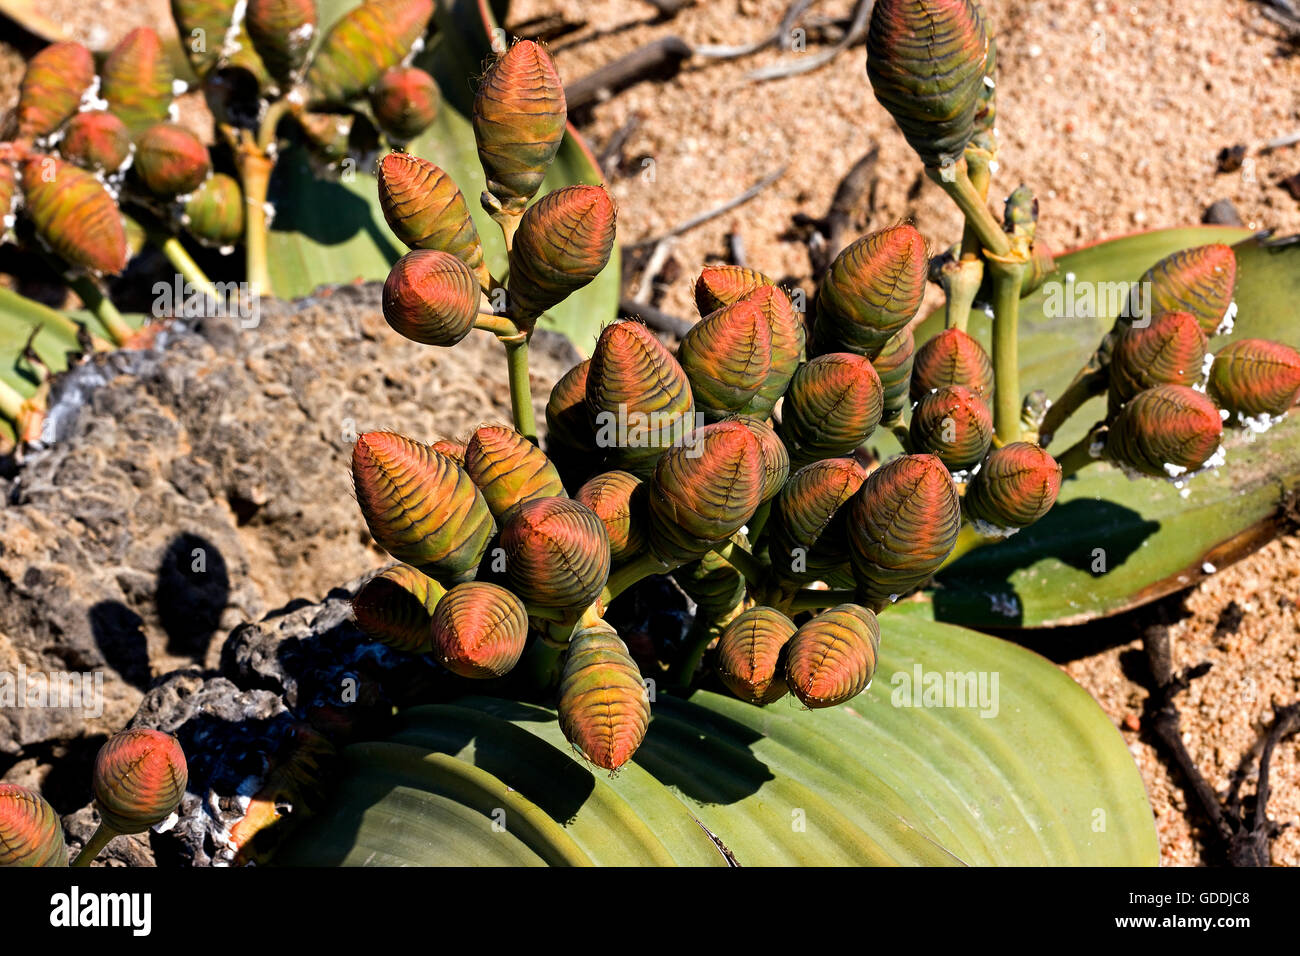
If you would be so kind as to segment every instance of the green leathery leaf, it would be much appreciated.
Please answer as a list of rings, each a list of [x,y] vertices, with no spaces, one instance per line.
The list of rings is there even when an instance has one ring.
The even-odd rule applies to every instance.
[[[277,210],[269,240],[269,266],[275,293],[286,298],[310,294],[318,286],[361,279],[382,280],[405,249],[388,227],[379,204],[374,170],[358,168],[348,182],[327,181],[313,173],[305,150],[293,147],[282,155],[272,182],[270,198]],[[481,74],[483,61],[491,53],[488,30],[497,26],[495,19],[484,25],[475,0],[439,0],[433,17],[438,29],[414,63],[432,74],[440,87],[443,103],[432,125],[405,147],[411,153],[438,165],[450,174],[466,197],[493,274],[504,281],[507,265],[501,232],[476,200],[486,185],[470,121],[474,78]],[[620,280],[619,250],[616,242],[610,262],[594,281],[542,316],[539,325],[565,334],[583,355],[589,354],[603,325],[616,315]],[[587,147],[570,131],[538,194],[576,183],[600,185],[604,178]],[[324,33],[333,22],[356,3],[351,0],[319,0],[320,33]]]
[[[1154,824],[1141,779],[1121,736],[1087,692],[1047,660],[1006,641],[892,611],[882,617],[881,658],[874,685],[844,706],[809,712],[788,697],[762,708],[701,690],[686,701],[659,693],[649,732],[633,759],[614,777],[593,770],[566,744],[550,709],[473,696],[405,711],[389,745],[355,744],[344,752],[350,768],[332,805],[287,840],[276,864],[461,864],[553,859],[571,846],[597,865],[724,863],[711,835],[742,865],[848,864],[961,865],[1156,865],[1159,853]],[[451,757],[547,813],[564,834],[535,825],[526,831],[505,821],[510,840],[494,830],[478,792],[458,803],[442,778],[402,774],[440,754]],[[996,714],[976,707],[909,706],[900,691],[920,666],[922,673],[998,674]],[[1093,827],[1100,809],[1106,826]]]
[[[80,353],[76,329],[79,324],[93,335],[111,342],[109,332],[93,314],[87,311],[57,311],[5,289],[0,296],[0,379],[27,399],[37,391],[38,382],[26,363],[21,357],[34,328],[41,327],[31,342],[34,351],[53,373],[68,369],[70,356]],[[0,439],[13,440],[14,434],[11,423],[0,417]],[[124,314],[123,318],[133,327],[139,328],[146,317],[137,314]]]
[[[1008,539],[971,552],[943,573],[926,610],[936,618],[973,626],[1032,627],[1075,624],[1135,607],[1188,585],[1261,546],[1276,534],[1279,503],[1300,484],[1300,424],[1294,415],[1247,444],[1242,432],[1225,428],[1226,466],[1191,479],[1186,499],[1175,486],[1158,479],[1132,481],[1108,463],[1089,466],[1062,484],[1056,507],[1033,526]],[[1150,232],[1099,243],[1058,257],[1057,282],[1072,272],[1076,281],[1134,281],[1157,260],[1179,249],[1216,242],[1233,243],[1238,265],[1237,312],[1233,333],[1210,339],[1211,353],[1241,338],[1266,338],[1300,346],[1293,305],[1300,296],[1300,243],[1265,245],[1243,228],[1199,227]],[[1112,325],[1114,316],[1045,318],[1045,288],[1021,301],[1021,389],[1043,388],[1055,398]],[[1059,455],[1105,414],[1105,396],[1090,401],[1066,423],[1048,450]],[[972,313],[969,330],[986,348],[990,347],[990,321],[978,310]],[[921,343],[942,326],[942,315],[931,315],[916,334]]]

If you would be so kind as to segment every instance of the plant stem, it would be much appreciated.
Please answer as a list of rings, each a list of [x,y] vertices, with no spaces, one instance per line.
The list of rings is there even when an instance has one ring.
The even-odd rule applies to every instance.
[[[1019,441],[1021,426],[1021,394],[1019,382],[1018,349],[1018,331],[1020,292],[1025,266],[1024,262],[990,257],[988,261],[993,283],[993,361],[995,381],[994,390],[994,420],[996,435],[1005,443]]]
[[[899,443],[904,453],[911,453],[910,429],[902,420],[901,416],[888,425],[889,429]]]
[[[848,589],[814,589],[806,588],[798,590],[787,603],[787,614],[810,610],[821,610],[843,603],[854,603],[857,599],[856,592]]]
[[[927,175],[943,189],[957,205],[965,217],[967,224],[987,252],[1004,257],[1012,253],[1009,239],[989,210],[985,200],[970,180],[965,157],[951,167],[952,181],[945,180],[943,171],[933,167],[926,167]]]
[[[1062,470],[1062,480],[1066,479],[1083,468],[1100,460],[1092,454],[1091,447],[1095,441],[1092,430],[1062,454],[1055,457]]]
[[[944,286],[946,303],[945,320],[945,327],[966,332],[970,314],[983,279],[984,271],[984,262],[976,253],[974,258],[963,258],[956,265],[955,271],[945,278]]]
[[[480,312],[479,317],[475,322],[475,328],[489,331],[501,338],[513,337],[521,334],[517,326],[508,318],[491,313],[484,313]]]
[[[602,593],[600,603],[606,607],[624,591],[644,578],[652,575],[669,573],[673,569],[659,561],[653,554],[647,552],[612,572]]]
[[[516,430],[531,442],[537,444],[536,428],[529,376],[528,347],[528,337],[525,333],[515,336],[501,339],[506,349],[507,364],[512,413]]]
[[[769,499],[759,505],[748,523],[747,537],[751,547],[755,547],[769,519],[772,505],[774,499]]]
[[[155,244],[186,282],[212,301],[219,302],[221,298],[215,286],[197,263],[191,256],[177,237],[155,233],[151,231],[149,235],[150,241]]]
[[[1081,370],[1059,398],[1048,407],[1039,429],[1040,443],[1045,449],[1061,426],[1083,405],[1092,398],[1105,392],[1108,376],[1106,368],[1098,368],[1091,363]]]
[[[70,286],[82,300],[90,311],[96,316],[109,334],[115,345],[119,347],[125,346],[137,331],[123,319],[120,312],[94,281],[84,276],[79,276],[69,281]]]
[[[761,587],[767,576],[767,571],[759,561],[747,550],[733,541],[729,541],[712,549],[716,554],[729,564],[743,576],[750,587],[757,588]]]
[[[82,848],[78,855],[70,865],[72,867],[88,867],[109,842],[119,834],[101,822],[93,835]]]
[[[269,228],[266,211],[269,182],[275,162],[251,141],[251,137],[245,136],[235,151],[236,167],[240,177],[246,204],[245,233],[247,277],[255,296],[274,295],[269,272],[268,254]]]

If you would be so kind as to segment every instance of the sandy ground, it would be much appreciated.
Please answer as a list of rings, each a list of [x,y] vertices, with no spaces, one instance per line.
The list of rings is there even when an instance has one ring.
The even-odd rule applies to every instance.
[[[1005,194],[1023,180],[1037,190],[1042,210],[1041,236],[1058,250],[1110,234],[1197,222],[1211,201],[1231,199],[1248,226],[1300,232],[1300,205],[1278,183],[1300,171],[1300,151],[1295,146],[1260,155],[1260,143],[1300,129],[1300,56],[1249,0],[1150,0],[1141,4],[1068,0],[983,0],[999,38],[999,163],[993,194]],[[795,214],[822,215],[841,176],[874,144],[880,148],[874,203],[857,225],[864,231],[910,217],[937,248],[956,239],[960,220],[940,191],[921,176],[916,159],[869,90],[860,46],[819,71],[757,85],[746,77],[749,71],[805,54],[770,49],[734,62],[694,61],[672,80],[635,85],[592,109],[583,130],[597,151],[634,115],[641,121],[623,149],[623,171],[610,182],[620,206],[620,237],[625,243],[656,236],[705,209],[716,206],[784,164],[784,176],[752,202],[680,238],[674,246],[677,277],[657,292],[664,310],[690,316],[689,277],[706,261],[726,256],[728,232],[740,231],[751,266],[806,285],[810,269],[805,245],[787,232]],[[1212,785],[1224,793],[1235,770],[1254,751],[1277,706],[1300,697],[1300,539],[1289,536],[1204,582],[1185,599],[1189,616],[1173,627],[1178,668],[1209,660],[1215,667],[1180,698],[1188,747]],[[638,0],[513,0],[510,24],[554,13],[587,25],[551,43],[562,75],[570,82],[654,39],[675,34],[694,44],[742,45],[773,32],[787,0],[707,0],[660,25]],[[1064,665],[1094,695],[1127,738],[1151,795],[1166,865],[1203,864],[1201,839],[1185,818],[1186,796],[1135,724],[1144,700],[1137,633],[1113,648]],[[41,9],[79,39],[103,46],[138,24],[166,22],[166,2],[49,0]],[[1300,824],[1300,739],[1294,738],[1274,754],[1272,818]],[[1275,863],[1300,865],[1299,824],[1274,841]],[[1216,173],[1217,152],[1236,143],[1250,147],[1247,163],[1235,173]],[[14,50],[0,41],[0,89],[12,90],[20,67]],[[844,17],[852,3],[828,0],[812,4],[813,17]]]

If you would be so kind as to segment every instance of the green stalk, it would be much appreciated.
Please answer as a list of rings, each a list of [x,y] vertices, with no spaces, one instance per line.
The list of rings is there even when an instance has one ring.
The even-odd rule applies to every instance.
[[[1096,367],[1091,363],[1081,370],[1059,398],[1047,410],[1039,429],[1040,443],[1043,447],[1047,446],[1060,428],[1076,411],[1092,398],[1105,393],[1108,376],[1106,369]]]
[[[743,576],[749,586],[756,589],[761,587],[767,576],[767,569],[747,550],[733,541],[728,541],[712,549],[720,557],[729,564]]]
[[[1091,454],[1091,447],[1095,440],[1091,429],[1087,434],[1062,454],[1055,457],[1061,468],[1063,481],[1083,468],[1100,460]]]
[[[943,284],[946,302],[945,319],[945,327],[966,332],[970,314],[983,279],[984,271],[984,261],[978,257],[978,251],[975,258],[963,258],[957,263],[955,272],[948,276]]]
[[[644,578],[652,575],[669,573],[673,569],[659,561],[653,554],[647,552],[611,572],[599,602],[606,607],[624,591]]]
[[[151,232],[149,237],[187,283],[205,295],[211,301],[220,303],[221,299],[215,286],[176,236],[157,235]]]
[[[79,276],[69,281],[70,286],[88,308],[99,320],[109,334],[115,345],[122,348],[135,334],[136,330],[123,319],[120,312],[94,281],[84,276]]]
[[[1008,257],[1012,250],[1008,237],[990,211],[985,200],[972,183],[968,173],[966,160],[962,158],[952,169],[953,179],[947,182],[938,168],[926,167],[927,175],[943,189],[962,211],[968,226],[986,251],[997,256]]]
[[[1005,443],[1019,441],[1021,428],[1021,393],[1019,381],[1018,348],[1018,328],[1021,284],[1026,266],[1023,262],[990,257],[988,260],[993,282],[993,361],[995,381],[994,392],[994,423],[997,437]]]
[[[683,690],[689,688],[708,648],[715,638],[719,638],[726,625],[735,615],[727,615],[727,620],[708,617],[701,612],[696,615],[686,637],[686,651],[671,669],[667,677],[667,686],[674,689]]]
[[[88,867],[109,842],[120,834],[101,823],[95,832],[70,865],[72,867]]]
[[[529,377],[528,346],[528,335],[521,335],[502,340],[506,350],[507,364],[512,413],[517,431],[530,441],[537,445],[536,428]]]
[[[760,536],[765,528],[769,519],[772,505],[774,499],[769,499],[759,505],[749,522],[747,536],[751,546],[756,546]]]
[[[273,296],[273,288],[269,273],[268,247],[269,231],[266,210],[269,182],[274,163],[265,152],[257,148],[248,138],[236,148],[235,157],[245,200],[245,238],[247,279],[255,295]]]

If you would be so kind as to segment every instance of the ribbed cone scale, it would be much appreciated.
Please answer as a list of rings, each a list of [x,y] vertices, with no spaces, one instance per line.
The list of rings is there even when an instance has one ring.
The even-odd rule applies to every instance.
[[[474,103],[472,119],[480,161],[485,172],[488,192],[505,208],[517,212],[536,193],[563,140],[567,119],[567,110],[562,83],[553,61],[545,48],[534,42],[525,40],[516,43],[491,63],[480,84]]]
[[[850,505],[847,517],[852,567],[862,602],[875,611],[880,609],[924,583],[936,572],[955,545],[961,521],[959,497],[950,474],[939,459],[932,455],[919,454],[898,456],[875,470],[863,483]]]
[[[485,264],[481,242],[464,197],[451,177],[437,165],[406,153],[391,152],[381,160],[378,171],[379,199],[387,223],[400,240],[412,249],[435,249],[454,255],[473,271],[483,289],[489,286],[490,274]]]
[[[393,433],[373,432],[360,436],[354,447],[352,466],[357,499],[374,540],[395,558],[445,582],[472,578],[494,529],[494,523],[486,501],[463,468],[426,445]]]
[[[95,760],[92,784],[101,821],[119,834],[140,833],[163,821],[178,807],[188,781],[188,771],[185,756],[176,737],[152,729],[131,729],[116,734],[103,745]]]
[[[769,607],[759,606],[743,612],[727,625],[719,639],[715,654],[715,666],[720,680],[741,700],[760,706],[770,703],[785,695],[787,688],[781,660],[781,652],[796,630],[795,625],[781,612]]]
[[[473,434],[466,446],[463,465],[479,488],[495,516],[500,519],[517,504],[539,498],[565,496],[565,491],[556,468],[539,448],[512,428],[501,426],[480,426]]]
[[[1044,449],[1031,443],[1015,442],[991,451],[978,473],[971,478],[962,501],[963,510],[969,519],[981,521],[996,528],[1024,528],[1039,520],[1055,503],[1061,485],[1061,467]]]
[[[586,608],[599,596],[606,583],[611,563],[610,545],[603,522],[589,507],[571,498],[548,497],[523,502],[510,511],[502,526],[501,545],[505,553],[505,573],[512,589],[531,604],[567,610]]]
[[[592,625],[579,626],[570,640],[560,681],[558,708],[560,725],[566,739],[596,765],[611,772],[626,764],[640,745],[650,724],[650,702],[644,681],[625,644],[607,623],[600,621]]]
[[[1206,395],[1189,387],[1177,385],[1161,385],[1139,393],[1123,407],[1109,427],[1104,452],[1105,457],[1142,474],[1176,478],[1185,472],[1199,470],[1221,446],[1222,420],[1216,407]]]
[[[842,604],[822,612],[797,630],[787,644],[785,668],[787,685],[803,704],[810,708],[835,706],[853,698],[868,686],[875,672],[880,637],[879,624],[873,611],[855,604]]]
[[[528,631],[528,617],[524,604],[514,593],[492,583],[475,581],[459,584],[450,589],[438,604],[433,616],[431,631],[434,655],[443,666],[460,676],[475,679],[489,679],[503,676],[511,671],[523,653]]]
[[[352,602],[353,613],[358,625],[368,636],[402,652],[418,654],[428,653],[432,648],[431,624],[433,612],[446,590],[437,582],[408,565],[400,564],[386,569],[369,580],[360,590]]]
[[[1274,417],[1286,414],[1300,398],[1300,354],[1295,349],[1277,342],[1259,339],[1240,339],[1229,344],[1216,354],[1208,382],[1208,392],[1222,408],[1244,418]]]
[[[911,223],[901,223],[859,239],[843,251],[832,263],[820,286],[814,335],[817,353],[851,352],[870,358],[876,357],[894,335],[906,326],[919,310],[927,279],[929,257],[924,239]]]

